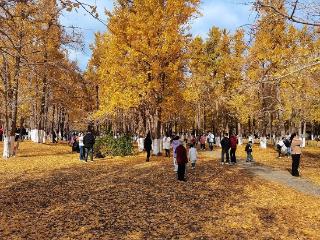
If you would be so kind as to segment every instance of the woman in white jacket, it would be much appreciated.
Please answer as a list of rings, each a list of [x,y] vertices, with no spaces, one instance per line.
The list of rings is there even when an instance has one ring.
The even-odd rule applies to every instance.
[[[165,151],[166,157],[170,157],[170,149],[171,139],[167,134],[163,139],[163,148]]]
[[[192,169],[195,169],[195,165],[197,160],[198,155],[197,150],[192,143],[190,146],[188,157],[189,159],[190,162],[191,160]]]

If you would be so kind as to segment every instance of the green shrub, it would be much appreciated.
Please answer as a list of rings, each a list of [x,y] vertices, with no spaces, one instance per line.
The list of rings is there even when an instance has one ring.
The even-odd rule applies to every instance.
[[[95,152],[98,153],[102,154],[104,156],[125,156],[132,155],[133,151],[133,147],[131,137],[127,136],[120,137],[116,139],[111,135],[107,135],[96,140],[95,148]]]

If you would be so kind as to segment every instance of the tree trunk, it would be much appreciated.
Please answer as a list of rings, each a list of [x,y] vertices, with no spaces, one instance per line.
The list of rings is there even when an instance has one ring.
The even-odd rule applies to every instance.
[[[156,155],[160,155],[161,153],[161,123],[162,111],[161,107],[158,107],[158,110],[157,108],[155,114],[153,117],[153,130],[152,135],[154,136],[153,143],[153,154]]]
[[[302,123],[303,122],[299,121],[298,132],[299,137],[301,137],[302,133]]]
[[[5,55],[3,53],[3,70],[2,79],[4,87],[4,97],[6,126],[5,127],[5,137],[3,153],[3,157],[6,159],[10,157],[14,154],[14,142],[16,130],[16,126],[18,109],[18,91],[21,66],[20,65],[21,61],[22,43],[22,34],[20,34],[20,40],[18,44],[17,54],[14,60],[14,74],[11,82],[11,80],[9,68],[9,64],[7,60]]]
[[[304,121],[303,124],[303,130],[302,139],[302,143],[301,147],[303,147],[303,149],[306,145],[306,130],[307,124],[306,126],[306,121]]]
[[[243,144],[242,135],[242,130],[241,123],[238,122],[237,126],[238,130],[237,128],[238,132],[238,145],[242,145]]]
[[[314,140],[315,126],[315,122],[314,121],[310,124],[312,125],[311,130],[311,140],[313,141]]]

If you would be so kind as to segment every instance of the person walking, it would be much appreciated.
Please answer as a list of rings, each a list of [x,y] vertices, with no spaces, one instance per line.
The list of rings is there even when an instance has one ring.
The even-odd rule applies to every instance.
[[[236,164],[236,152],[238,141],[237,136],[236,138],[235,134],[232,134],[230,138],[230,153],[231,163],[232,165]]]
[[[184,144],[180,144],[176,149],[176,155],[178,167],[178,180],[181,181],[186,181],[185,177],[186,165],[186,164],[188,161],[186,148],[182,145]]]
[[[80,160],[84,160],[85,159],[84,156],[84,137],[82,132],[80,132],[78,139],[79,144],[80,156]]]
[[[253,152],[252,145],[252,141],[249,141],[245,148],[246,154],[247,152],[247,157],[246,162],[251,162],[253,161],[252,150]]]
[[[151,153],[152,147],[152,141],[150,132],[149,131],[144,141],[144,148],[147,153],[147,157],[146,161],[149,162],[150,160]]]
[[[84,149],[84,159],[86,163],[88,159],[88,155],[90,154],[90,158],[92,162],[93,160],[93,149],[95,142],[95,138],[91,130],[91,128],[88,128],[88,132],[86,134],[83,139]]]
[[[208,137],[207,137],[210,150],[213,151],[214,139],[214,134],[210,132],[209,131]]]
[[[302,140],[300,139],[299,138],[295,132],[291,137],[291,147],[292,165],[292,176],[296,176],[297,177],[300,175],[298,170],[299,168],[301,156],[302,150],[301,152],[301,148]]]
[[[180,139],[179,136],[175,136],[173,139],[172,144],[171,143],[173,150],[173,159],[174,171],[177,172],[178,170],[177,157],[176,152],[176,148],[183,143],[181,142],[183,141],[178,140]]]
[[[228,137],[228,134],[226,133],[225,132],[224,136],[221,141],[221,145],[222,149],[221,154],[221,164],[224,164],[224,156],[226,156],[226,163],[229,164],[230,164],[229,155],[230,145],[230,141]]]
[[[196,147],[192,144],[191,143],[188,156],[190,161],[191,161],[192,169],[195,169],[196,162],[198,157],[198,155]]]
[[[165,151],[166,157],[170,157],[170,145],[171,139],[167,133],[166,135],[163,139],[163,148]]]

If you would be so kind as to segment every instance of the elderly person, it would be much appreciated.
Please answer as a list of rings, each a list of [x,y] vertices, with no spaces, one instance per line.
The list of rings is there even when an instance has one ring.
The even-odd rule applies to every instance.
[[[297,177],[299,176],[299,172],[298,170],[300,162],[301,152],[301,147],[302,142],[299,138],[295,132],[293,135],[292,133],[290,140],[291,138],[291,147],[292,165],[292,176],[296,176]]]

